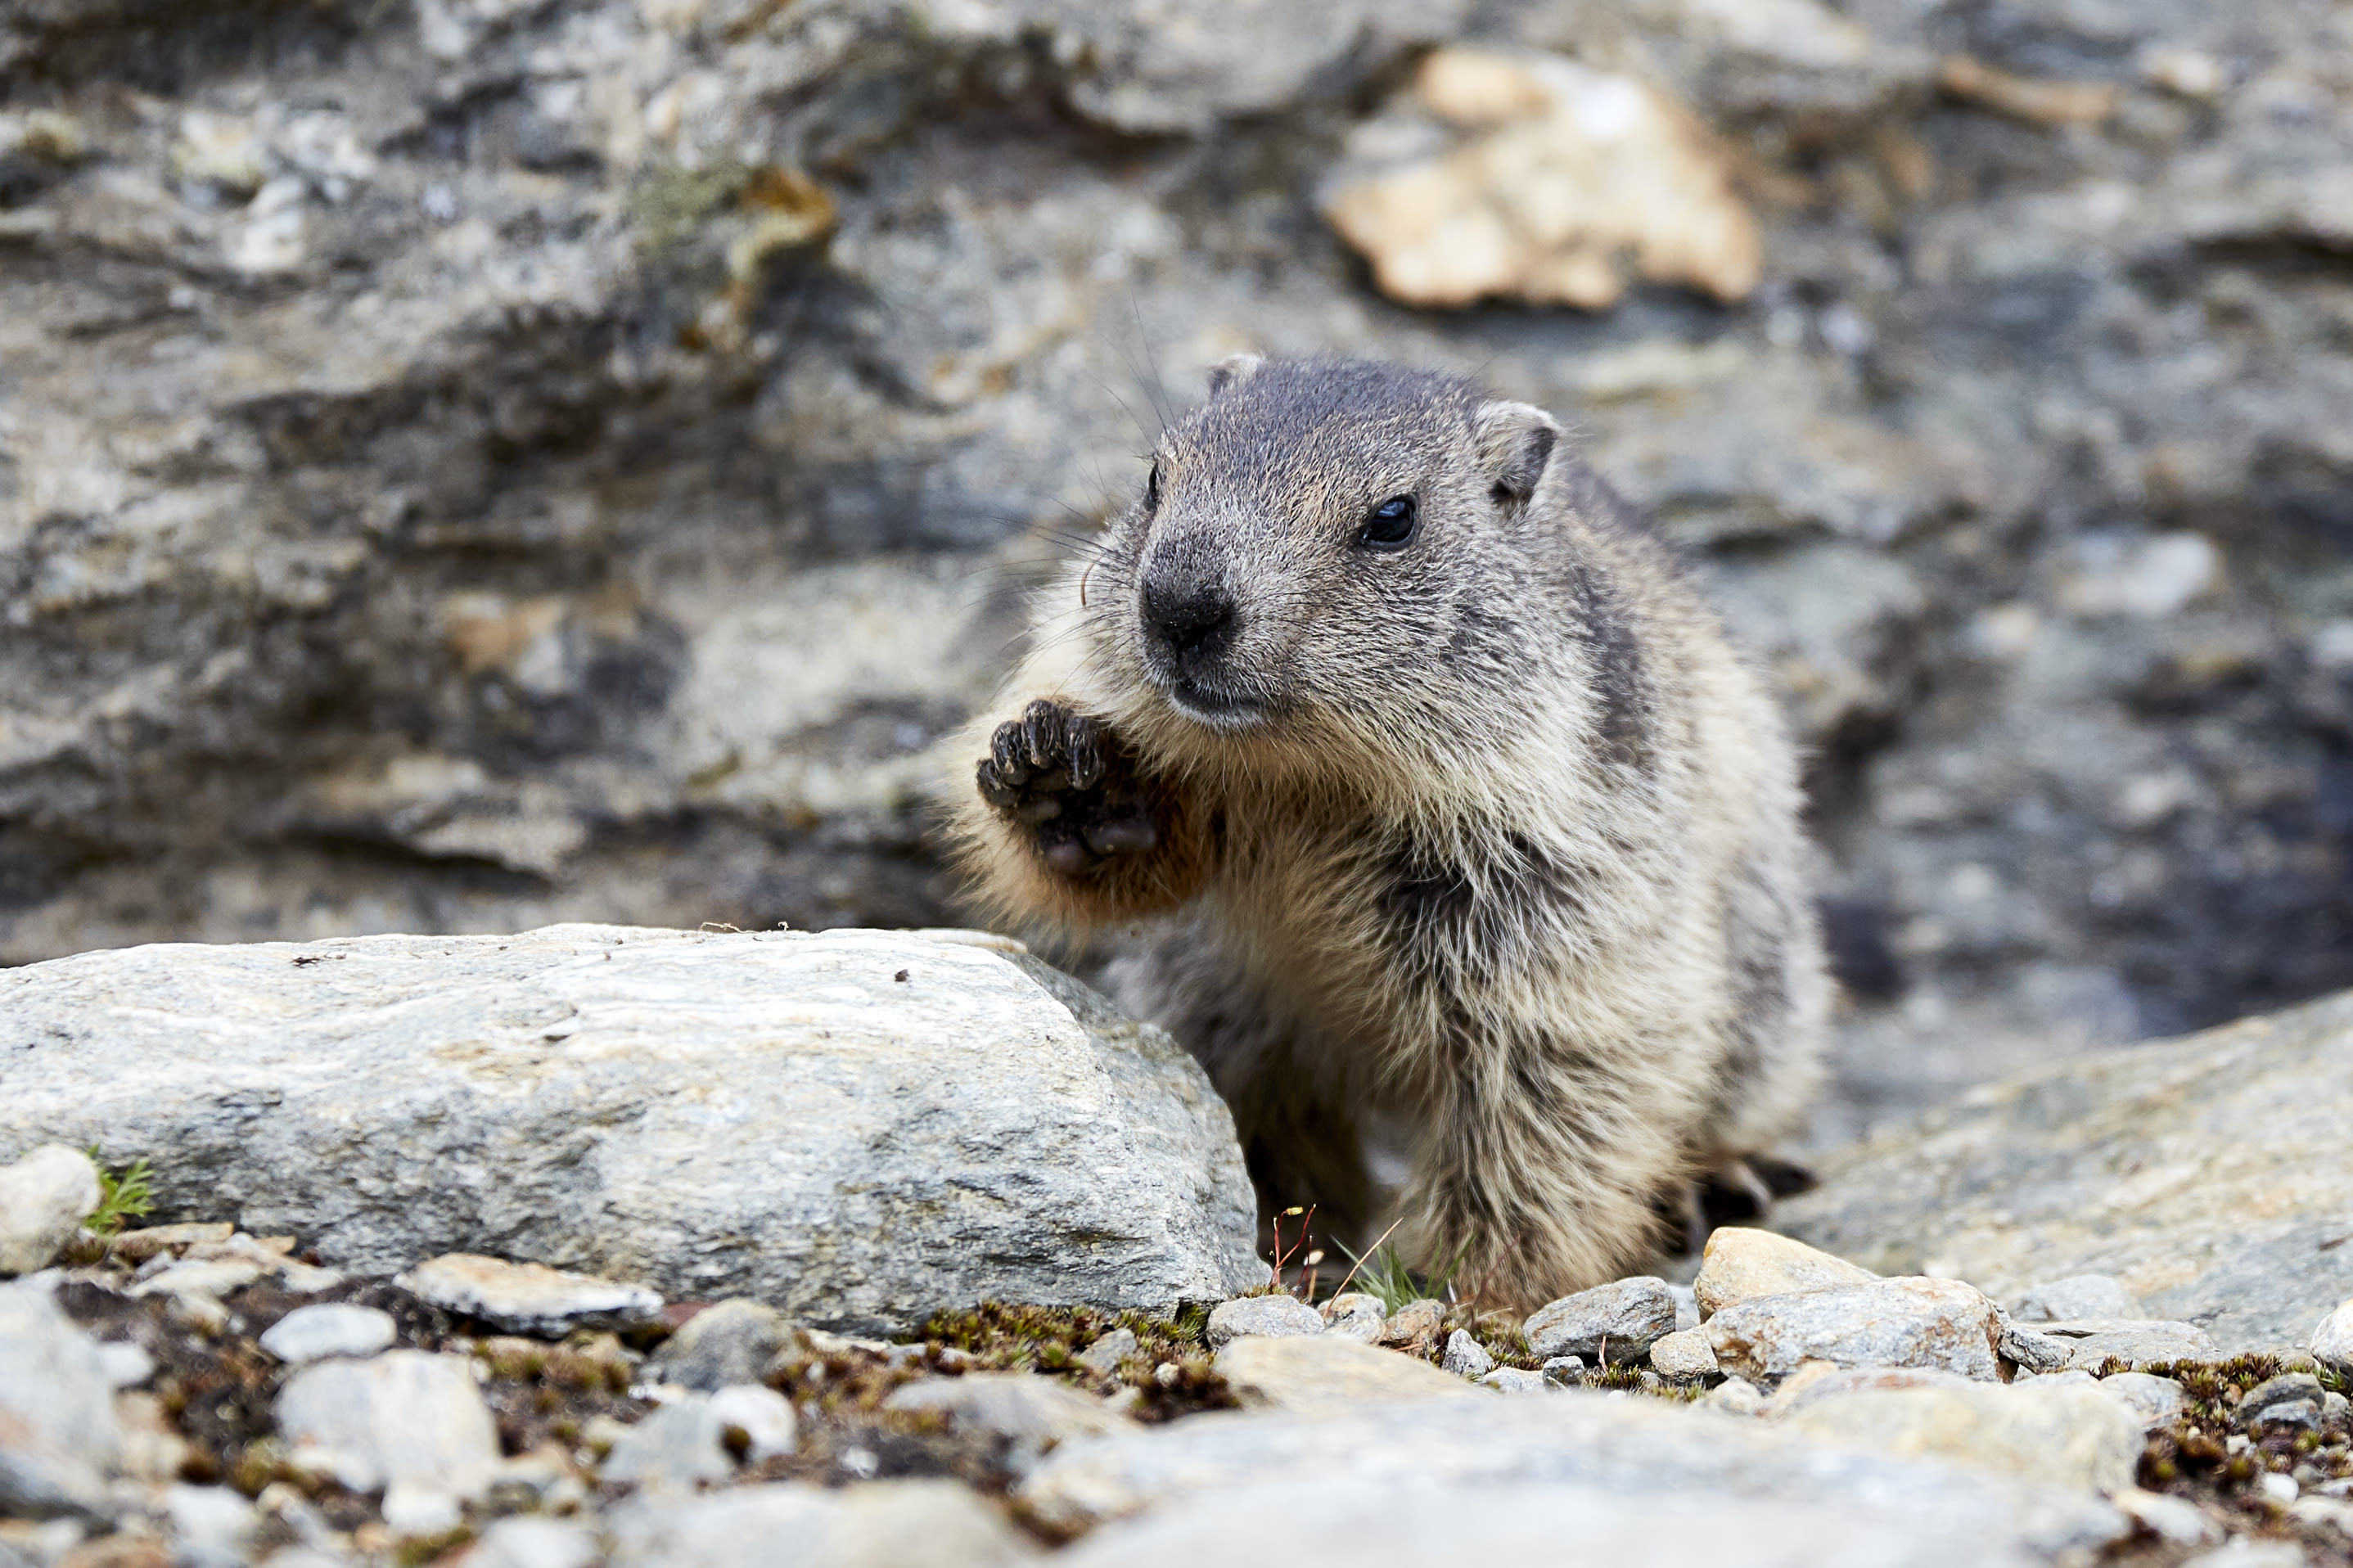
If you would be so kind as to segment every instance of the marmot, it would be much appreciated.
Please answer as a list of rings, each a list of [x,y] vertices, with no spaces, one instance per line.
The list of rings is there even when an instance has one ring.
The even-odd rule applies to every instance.
[[[999,913],[1081,934],[1128,931],[1104,983],[1131,1012],[1165,1026],[1198,1057],[1232,1109],[1265,1203],[1315,1203],[1362,1247],[1392,1216],[1366,1168],[1366,1132],[1401,1137],[1410,1171],[1391,1196],[1400,1255],[1521,1309],[1630,1273],[1659,1251],[1665,1196],[1731,1167],[1790,1131],[1810,1090],[1829,989],[1805,879],[1798,771],[1778,707],[1647,523],[1572,454],[1548,414],[1449,376],[1356,361],[1270,362],[1244,354],[1213,370],[1208,400],[1162,435],[1140,494],[1047,595],[1004,706],[968,738],[985,756],[955,814],[963,860]]]

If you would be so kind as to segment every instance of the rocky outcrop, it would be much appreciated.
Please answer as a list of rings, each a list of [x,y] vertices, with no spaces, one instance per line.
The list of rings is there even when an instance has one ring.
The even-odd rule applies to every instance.
[[[1226,353],[1348,351],[1463,369],[1560,410],[1592,460],[1658,515],[1792,697],[1834,869],[1831,931],[1855,991],[1831,1134],[2066,1048],[2183,1029],[2348,983],[2345,736],[2353,721],[2353,601],[2337,569],[2353,487],[2340,268],[2353,147],[2327,8],[1719,0],[1146,5],[1116,0],[580,0],[29,3],[0,26],[0,957],[16,962],[154,938],[300,939],[369,930],[511,930],[554,920],[936,924],[951,907],[914,788],[926,747],[962,720],[1004,665],[1013,590],[1137,479],[1137,447]],[[1400,307],[1322,211],[1360,174],[1432,167],[1439,211],[1533,243],[1492,277],[1550,260],[1599,311]],[[1417,86],[1430,45],[1498,58],[1539,88],[1493,127],[1444,118]],[[1635,213],[1600,176],[1633,132],[1663,205]]]
[[[1971,1092],[1952,1108],[1830,1157],[1820,1190],[1791,1201],[1775,1218],[1798,1237],[1886,1273],[1925,1271],[1970,1279],[2000,1299],[2035,1298],[2034,1287],[2084,1274],[2113,1275],[2112,1294],[2140,1308],[2133,1316],[2179,1321],[2168,1353],[2304,1349],[2316,1324],[2353,1291],[2352,1145],[2342,1133],[2346,1106],[2353,1100],[2353,996],[2339,997],[2174,1042],[2104,1054]],[[2105,1330],[2109,1338],[2084,1354],[2160,1360],[2147,1333],[2165,1323],[2037,1323],[2036,1329],[2084,1342]],[[2139,1351],[2117,1335],[2138,1332]]]
[[[57,1139],[152,1159],[160,1214],[236,1213],[251,1230],[297,1235],[333,1267],[385,1273],[446,1252],[485,1253],[579,1269],[674,1296],[752,1295],[807,1323],[906,1328],[931,1310],[988,1298],[1156,1310],[1220,1299],[1253,1279],[1254,1204],[1225,1108],[1182,1049],[1001,940],[869,932],[714,934],[560,926],[509,938],[366,938],[305,945],[163,946],[85,955],[0,973],[0,1053],[8,1064],[0,1148]],[[646,1291],[459,1257],[405,1277],[426,1300],[512,1328],[642,1320],[661,1304]],[[218,1296],[286,1263],[264,1252],[188,1268],[231,1270],[185,1286]]]

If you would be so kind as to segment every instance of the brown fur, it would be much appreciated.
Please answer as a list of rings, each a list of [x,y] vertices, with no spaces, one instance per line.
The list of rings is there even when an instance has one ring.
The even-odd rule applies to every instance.
[[[1368,1239],[1388,1217],[1364,1161],[1366,1139],[1386,1129],[1406,1139],[1412,1173],[1396,1197],[1403,1251],[1426,1267],[1469,1249],[1463,1275],[1491,1300],[1528,1306],[1633,1269],[1656,1249],[1659,1196],[1789,1131],[1810,1089],[1827,986],[1802,877],[1797,773],[1776,706],[1648,528],[1559,443],[1550,417],[1449,378],[1348,361],[1269,364],[1245,358],[1220,368],[1210,400],[1164,435],[1148,489],[1046,596],[1006,708],[969,735],[989,796],[958,791],[955,826],[966,866],[995,909],[1016,920],[1086,934],[1132,928],[1106,981],[1123,1002],[1187,1044],[1231,1105],[1270,1203],[1317,1201]],[[1366,542],[1371,509],[1401,495],[1417,501],[1419,530],[1401,549]]]

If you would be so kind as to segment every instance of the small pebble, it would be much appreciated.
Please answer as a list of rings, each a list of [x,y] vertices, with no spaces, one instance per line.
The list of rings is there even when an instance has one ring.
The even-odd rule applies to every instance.
[[[1233,1299],[1216,1307],[1208,1317],[1208,1336],[1212,1348],[1219,1348],[1240,1337],[1284,1337],[1323,1333],[1326,1328],[1320,1311],[1287,1294],[1277,1294]]]
[[[397,1334],[394,1318],[378,1309],[346,1303],[320,1303],[296,1308],[259,1337],[260,1347],[288,1365],[301,1365],[331,1357],[366,1358],[391,1347]]]
[[[1456,1375],[1478,1379],[1495,1370],[1494,1360],[1466,1330],[1457,1329],[1450,1335],[1441,1362],[1444,1370]]]
[[[2311,1353],[2317,1362],[2345,1375],[2353,1376],[2353,1300],[2348,1300],[2322,1320],[2314,1331],[2310,1343]]]
[[[741,1458],[755,1464],[773,1457],[792,1454],[797,1447],[797,1416],[791,1403],[777,1392],[763,1384],[741,1384],[722,1387],[711,1395],[711,1410],[722,1425],[723,1435],[730,1430],[743,1434],[746,1445]]]
[[[1573,1386],[1582,1384],[1587,1367],[1581,1358],[1574,1355],[1548,1357],[1542,1363],[1541,1374],[1545,1379],[1557,1386]]]
[[[1727,1378],[1702,1399],[1704,1405],[1736,1415],[1755,1415],[1764,1407],[1765,1397],[1761,1391],[1746,1380],[1736,1376]]]
[[[1137,1352],[1140,1342],[1133,1331],[1123,1327],[1114,1329],[1100,1336],[1077,1357],[1080,1363],[1101,1375],[1113,1375],[1120,1361]]]
[[[1514,1368],[1497,1368],[1479,1379],[1481,1383],[1506,1394],[1514,1394],[1544,1392],[1549,1385],[1546,1379],[1542,1373]]]
[[[1704,1333],[1696,1328],[1678,1331],[1661,1339],[1651,1348],[1651,1366],[1662,1376],[1677,1381],[1692,1381],[1712,1376],[1718,1370],[1715,1356]]]

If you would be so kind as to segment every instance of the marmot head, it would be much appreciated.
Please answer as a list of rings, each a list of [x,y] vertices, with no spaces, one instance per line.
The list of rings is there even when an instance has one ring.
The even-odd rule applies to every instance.
[[[1083,595],[1101,672],[1123,729],[1166,761],[1227,769],[1271,765],[1309,772],[1479,742],[1532,676],[1531,578],[1540,522],[1530,505],[1553,460],[1560,427],[1537,407],[1493,398],[1461,379],[1359,361],[1271,362],[1240,355],[1212,372],[1208,401],[1167,429],[1158,441],[1141,492],[1106,532]]]

